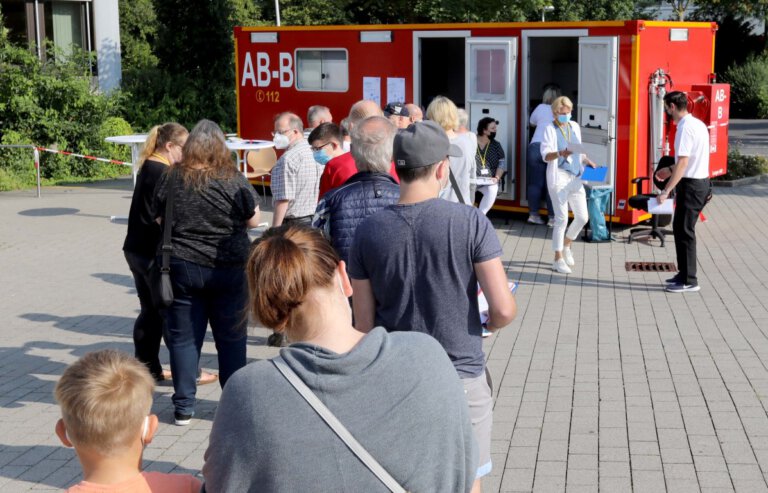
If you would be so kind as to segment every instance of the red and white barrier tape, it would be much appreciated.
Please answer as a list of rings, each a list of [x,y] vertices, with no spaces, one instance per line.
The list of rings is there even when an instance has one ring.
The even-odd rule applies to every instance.
[[[133,164],[129,162],[125,162],[117,160],[86,155],[74,153],[66,151],[59,150],[41,147],[35,147],[36,150],[52,153],[60,154],[69,156],[73,157],[77,157],[86,159],[114,164],[129,166],[133,166]]]

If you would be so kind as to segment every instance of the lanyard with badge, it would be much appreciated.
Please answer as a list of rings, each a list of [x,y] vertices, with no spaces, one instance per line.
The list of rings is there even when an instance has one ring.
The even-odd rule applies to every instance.
[[[567,133],[563,130],[562,126],[556,125],[559,131],[562,135],[565,141],[566,145],[566,149],[567,151],[567,146],[571,141],[571,126],[568,122],[567,127]],[[561,165],[566,162],[568,162],[568,157],[561,157],[561,162],[558,164]]]
[[[481,165],[480,174],[483,176],[487,176],[491,174],[487,166],[487,162],[486,158],[488,150],[491,144],[490,140],[485,148],[483,153],[481,155],[479,145],[476,151],[477,155],[480,159]]]

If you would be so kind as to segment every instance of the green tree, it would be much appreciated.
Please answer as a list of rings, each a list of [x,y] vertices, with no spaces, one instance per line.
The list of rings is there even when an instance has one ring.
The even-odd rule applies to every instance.
[[[154,47],[157,30],[157,21],[152,0],[120,0],[119,2],[122,61],[123,71],[157,66],[158,60],[154,53]]]
[[[220,124],[225,131],[234,130],[236,113],[235,104],[233,48],[232,28],[234,23],[235,12],[231,0],[152,0],[157,26],[153,50],[158,65],[124,75],[124,89],[130,93],[130,104],[125,107],[126,118],[140,128],[146,129],[160,122],[174,120],[189,127],[202,118],[210,119]],[[244,1],[239,4],[241,15],[254,15],[255,10],[247,8]]]
[[[635,18],[635,2],[632,0],[583,0],[576,2],[569,0],[553,0],[551,3],[555,9],[551,14],[547,14],[547,20],[570,21],[579,21],[592,20],[596,21],[611,20],[625,20]]]
[[[231,0],[232,12],[231,23],[235,26],[257,26],[267,24],[267,21],[263,17],[263,7],[259,2],[252,0]]]

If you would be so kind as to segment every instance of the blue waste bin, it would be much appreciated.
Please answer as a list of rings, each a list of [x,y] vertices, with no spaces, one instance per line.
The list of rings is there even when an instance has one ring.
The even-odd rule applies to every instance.
[[[594,188],[585,186],[589,222],[589,226],[585,233],[585,241],[596,242],[611,241],[611,237],[607,228],[605,219],[605,215],[608,210],[608,206],[612,190],[608,188]]]

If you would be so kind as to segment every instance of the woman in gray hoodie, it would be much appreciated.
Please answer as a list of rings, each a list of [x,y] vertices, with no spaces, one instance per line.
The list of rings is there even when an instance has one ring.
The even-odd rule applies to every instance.
[[[254,244],[247,265],[251,315],[267,327],[284,334],[292,344],[280,351],[284,361],[386,471],[407,491],[468,492],[475,479],[477,453],[462,385],[444,350],[432,337],[416,332],[388,332],[380,326],[365,334],[354,329],[348,299],[353,294],[344,264],[319,231],[296,225],[270,229]],[[375,492],[388,490],[307,403],[271,361],[257,361],[236,372],[225,386],[216,415],[203,470],[207,492],[308,492]]]

